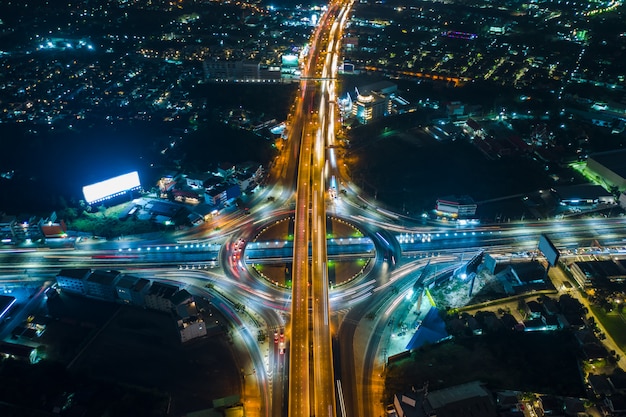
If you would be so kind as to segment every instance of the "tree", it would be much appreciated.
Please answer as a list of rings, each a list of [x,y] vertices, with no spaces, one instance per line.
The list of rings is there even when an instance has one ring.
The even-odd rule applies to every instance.
[[[63,210],[63,217],[67,220],[72,220],[78,217],[78,211],[76,208],[72,207],[68,207]]]

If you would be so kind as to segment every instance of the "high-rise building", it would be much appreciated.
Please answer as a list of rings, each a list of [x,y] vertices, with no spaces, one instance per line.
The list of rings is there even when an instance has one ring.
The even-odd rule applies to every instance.
[[[356,95],[352,101],[352,115],[360,124],[366,124],[390,114],[392,110],[392,99],[393,95],[397,90],[397,85],[388,81],[382,81],[377,83],[355,88]]]

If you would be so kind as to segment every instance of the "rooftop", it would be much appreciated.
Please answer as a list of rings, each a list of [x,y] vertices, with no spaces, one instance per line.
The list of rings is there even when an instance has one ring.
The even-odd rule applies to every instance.
[[[476,397],[485,397],[491,394],[483,387],[479,381],[475,381],[431,392],[425,398],[434,410],[453,403]]]
[[[137,277],[129,276],[127,275],[123,275],[117,283],[116,286],[120,288],[130,289],[134,286],[137,281]]]
[[[589,184],[580,184],[578,185],[560,187],[555,187],[554,190],[558,195],[561,200],[590,199],[596,199],[600,197],[610,196],[612,194],[599,185]]]
[[[157,295],[166,298],[170,298],[178,291],[178,287],[171,285],[157,282],[153,282],[150,288],[149,295]]]
[[[102,285],[112,285],[120,274],[120,271],[110,270],[95,270],[87,279],[88,282],[96,283]]]
[[[609,169],[623,178],[626,178],[626,150],[616,150],[614,151],[610,151],[593,154],[589,156],[589,159],[592,159],[598,163]]]
[[[83,269],[77,268],[79,269],[62,269],[57,276],[58,276],[77,279],[84,279],[91,271],[91,269]]]

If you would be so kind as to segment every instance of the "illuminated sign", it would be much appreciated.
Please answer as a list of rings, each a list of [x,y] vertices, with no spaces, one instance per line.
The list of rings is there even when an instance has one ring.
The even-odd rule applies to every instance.
[[[127,191],[140,188],[140,182],[138,172],[136,171],[130,173],[118,176],[107,180],[83,187],[83,194],[86,202],[89,204],[102,201],[106,199],[121,195]]]
[[[282,56],[282,65],[284,66],[288,66],[297,67],[298,65],[298,56],[294,54],[285,54],[283,55]]]

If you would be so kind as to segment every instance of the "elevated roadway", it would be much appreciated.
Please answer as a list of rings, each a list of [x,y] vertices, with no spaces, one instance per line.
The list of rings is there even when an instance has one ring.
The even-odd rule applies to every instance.
[[[300,140],[297,176],[296,211],[294,233],[290,347],[289,392],[289,417],[336,416],[336,407],[329,304],[326,235],[326,209],[325,196],[328,182],[325,175],[327,137],[334,128],[334,111],[328,111],[330,99],[334,100],[334,84],[330,84],[336,73],[337,58],[334,52],[342,33],[338,22],[344,22],[352,3],[332,2],[329,6],[312,38],[309,58],[301,81],[302,101],[297,113],[303,120],[296,122],[293,126],[303,126],[301,131],[292,129],[291,135],[299,135]],[[311,262],[309,265],[309,244],[311,244]],[[309,307],[312,316],[309,322]],[[311,323],[311,336],[309,332],[309,323]],[[307,383],[313,381],[312,387]]]

